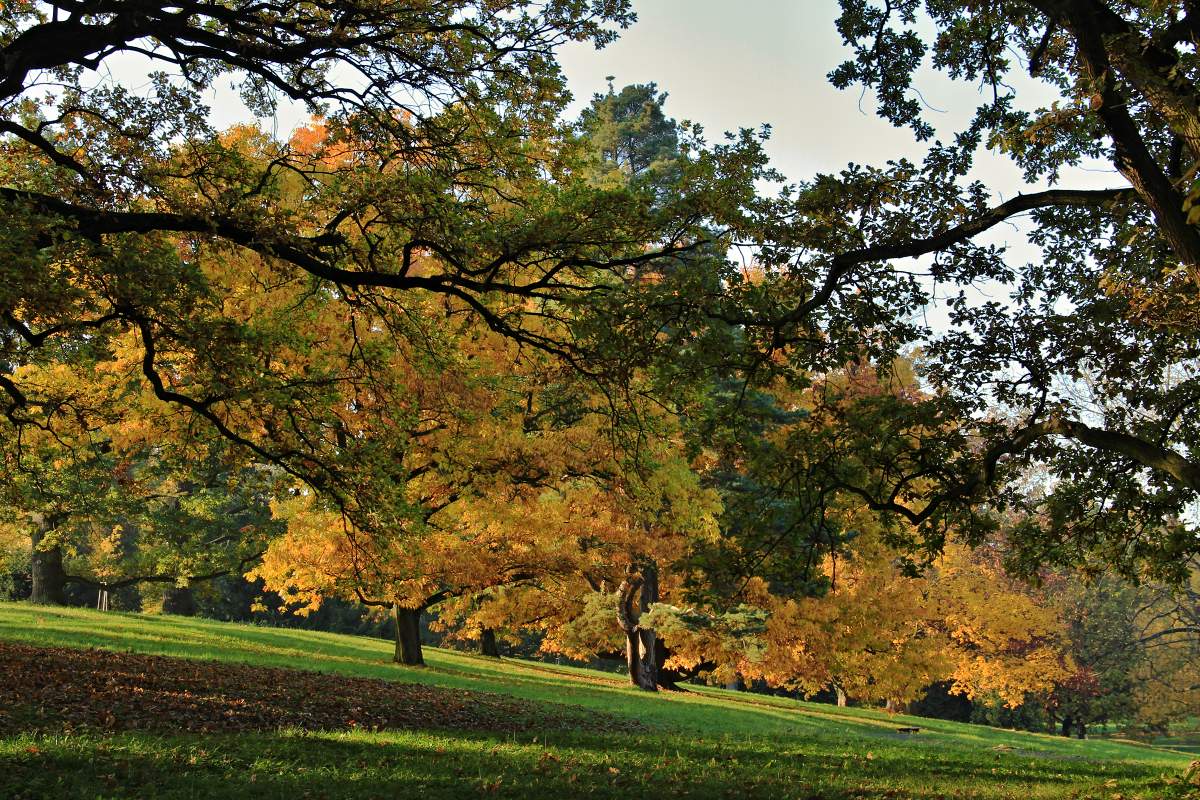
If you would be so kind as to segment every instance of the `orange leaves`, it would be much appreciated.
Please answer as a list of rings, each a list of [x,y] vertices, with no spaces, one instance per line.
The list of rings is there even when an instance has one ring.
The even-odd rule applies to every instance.
[[[912,700],[934,681],[952,680],[957,691],[973,696],[996,693],[1005,703],[1019,704],[1027,693],[1047,689],[1070,668],[1061,647],[1062,624],[1053,610],[1041,604],[1033,593],[1008,579],[998,568],[983,562],[963,546],[951,544],[937,565],[920,578],[902,574],[867,514],[854,514],[854,526],[863,532],[838,562],[835,587],[824,597],[789,599],[773,597],[764,585],[749,586],[748,596],[769,614],[755,657],[743,657],[736,668],[743,676],[812,693],[835,685],[852,698],[864,701]]]
[[[262,579],[267,590],[276,592],[294,612],[303,615],[316,611],[326,596],[334,596],[345,591],[347,582],[352,580],[353,563],[346,558],[346,541],[342,533],[344,522],[341,516],[319,507],[311,494],[271,502],[272,517],[287,522],[287,532],[271,541],[260,563],[245,575],[250,580]]]
[[[943,630],[956,654],[952,679],[957,690],[971,697],[994,692],[1010,705],[1019,705],[1026,693],[1046,690],[1068,673],[1071,664],[1063,652],[1064,627],[1055,610],[1042,602],[1029,588],[1010,579],[997,567],[986,562],[961,545],[950,544],[936,569],[929,591]]]

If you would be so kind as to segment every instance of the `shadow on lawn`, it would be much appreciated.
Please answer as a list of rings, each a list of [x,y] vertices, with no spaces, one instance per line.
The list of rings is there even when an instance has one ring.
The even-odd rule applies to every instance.
[[[697,798],[800,798],[804,800],[879,797],[921,799],[951,796],[969,790],[971,797],[1059,797],[1096,776],[1072,771],[1070,766],[997,756],[993,762],[973,760],[965,753],[945,753],[943,758],[914,760],[902,753],[787,754],[758,742],[696,741],[679,737],[550,734],[533,740],[527,735],[505,737],[468,733],[393,732],[344,734],[286,731],[274,734],[152,737],[146,734],[44,738],[22,737],[0,751],[0,797],[44,797],[273,798],[352,798],[419,797],[424,800],[478,796],[528,798],[667,796]]]

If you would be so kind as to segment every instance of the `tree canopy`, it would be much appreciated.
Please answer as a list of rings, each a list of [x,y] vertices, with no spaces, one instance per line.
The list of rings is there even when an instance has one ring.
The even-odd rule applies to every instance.
[[[1029,694],[1091,719],[1097,619],[1173,644],[1168,656],[1123,662],[1112,681],[1163,672],[1185,685],[1194,600],[1195,500],[1200,489],[1196,301],[1200,286],[1200,109],[1195,48],[1200,21],[1191,2],[843,0],[838,29],[851,55],[829,78],[874,92],[882,117],[911,131],[925,155],[786,183],[764,156],[765,131],[741,130],[711,144],[699,127],[671,120],[658,85],[611,86],[571,121],[555,49],[569,41],[604,45],[634,19],[626,0],[468,0],[265,5],[243,1],[159,6],[82,0],[0,6],[0,381],[9,526],[29,539],[40,600],[61,601],[64,580],[102,587],[150,581],[178,585],[246,569],[286,605],[310,609],[333,597],[394,611],[399,659],[418,664],[421,612],[442,603],[440,626],[513,638],[535,630],[545,651],[585,657],[623,652],[632,682],[648,691],[699,671],[873,701],[909,701],[934,682],[1017,706]],[[926,65],[988,89],[963,130],[938,131],[920,102],[919,74]],[[1079,597],[1059,588],[1113,571],[1160,588],[1148,617],[1127,612],[1133,590],[1102,618],[1080,619]],[[973,171],[986,150],[1020,167],[1027,191],[1004,200]],[[244,123],[216,131],[205,103],[217,83],[233,80],[248,114]],[[280,138],[261,125],[283,102],[302,105],[312,121]],[[1077,167],[1100,162],[1115,170],[1111,188],[1072,188]],[[141,89],[101,76],[129,62],[151,69]],[[1005,222],[1020,221],[1027,248],[1000,246],[991,234]]]
[[[917,352],[921,394],[856,400],[853,415],[831,410],[824,433],[854,457],[832,465],[820,485],[838,486],[884,514],[917,526],[913,543],[937,552],[951,528],[982,538],[1010,508],[1034,511],[1012,536],[1027,572],[1046,562],[1114,564],[1133,575],[1145,569],[1174,576],[1200,543],[1189,510],[1197,492],[1194,294],[1197,290],[1197,230],[1194,209],[1196,92],[1195,9],[1188,3],[1010,2],[979,4],[924,2],[871,3],[846,1],[837,27],[853,56],[829,75],[837,87],[859,84],[875,93],[880,114],[927,144],[920,163],[903,159],[818,177],[783,195],[787,222],[762,240],[763,281],[740,289],[749,311],[737,322],[764,332],[758,345],[801,372],[860,357],[886,368],[896,354]],[[937,131],[920,99],[919,70],[928,64],[952,78],[985,86],[981,104],[962,131]],[[1024,172],[1028,192],[997,201],[1010,187],[984,185],[971,170],[984,150],[1003,154]],[[1115,171],[1111,189],[1072,188],[1073,168],[1100,163]],[[1021,220],[1032,255],[997,244],[987,233],[1009,220]],[[920,312],[940,304],[950,323],[930,325]]]

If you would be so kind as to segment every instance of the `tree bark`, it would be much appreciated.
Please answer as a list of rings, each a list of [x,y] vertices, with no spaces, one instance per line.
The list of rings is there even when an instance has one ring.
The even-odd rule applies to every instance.
[[[843,688],[839,685],[834,685],[834,689],[836,696],[836,701],[837,707],[842,708],[847,707],[848,698]]]
[[[1070,738],[1074,721],[1072,716],[1068,715],[1062,719],[1061,728],[1061,736]]]
[[[420,622],[423,608],[405,608],[393,603],[393,619],[395,627],[395,645],[394,662],[410,666],[424,666],[423,656],[420,633]]]
[[[657,691],[656,635],[652,629],[642,629],[639,623],[642,612],[657,599],[657,576],[653,566],[642,568],[640,573],[634,571],[632,566],[618,589],[618,621],[626,637],[626,661],[631,685],[646,691]]]
[[[639,688],[649,691],[657,691],[658,685],[657,635],[653,628],[646,628],[640,625],[640,613],[645,611],[654,603],[658,601],[658,589],[657,570],[652,564],[642,569],[643,579],[641,590],[638,632],[640,647],[640,671],[638,681]]]
[[[626,641],[625,660],[631,685],[635,687],[640,687],[639,681],[640,671],[640,639],[635,629],[625,629]]]
[[[32,545],[31,572],[32,583],[31,602],[44,605],[66,605],[65,591],[66,575],[63,565],[63,552],[58,545],[46,548],[39,547],[44,538],[54,527],[52,519],[45,515],[39,515],[36,521],[36,526],[31,534]]]
[[[631,685],[639,688],[640,664],[640,639],[637,628],[638,619],[640,615],[635,606],[636,599],[641,586],[642,577],[631,570],[618,588],[618,622],[626,637],[625,657],[628,675]]]
[[[500,654],[494,629],[488,628],[484,628],[481,633],[480,642],[480,653],[485,656],[499,658]]]
[[[163,595],[162,612],[166,614],[191,617],[196,615],[197,609],[194,594],[191,587],[170,586],[166,588]]]

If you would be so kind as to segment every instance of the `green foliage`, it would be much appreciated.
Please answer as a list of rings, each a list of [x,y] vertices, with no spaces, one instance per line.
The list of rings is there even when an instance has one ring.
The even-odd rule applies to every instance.
[[[1091,586],[1069,588],[1066,593],[1068,632],[1071,654],[1077,665],[1077,671],[1056,689],[1051,700],[1051,706],[1059,718],[1070,718],[1077,724],[1091,724],[1121,721],[1133,718],[1137,710],[1134,689],[1136,668],[1145,655],[1138,642],[1137,615],[1139,605],[1137,588],[1109,578]]]
[[[823,473],[813,481],[830,494],[854,497],[911,528],[906,544],[919,554],[937,553],[953,529],[974,543],[985,539],[1014,511],[1031,521],[1014,535],[1014,565],[1032,575],[1044,564],[1112,564],[1127,575],[1179,581],[1198,540],[1189,510],[1200,488],[1200,432],[1190,411],[1200,396],[1194,366],[1200,347],[1194,323],[1200,259],[1200,232],[1185,207],[1200,146],[1197,92],[1200,63],[1188,43],[1197,12],[1187,4],[1020,0],[975,4],[920,0],[882,3],[844,0],[838,29],[852,56],[830,74],[835,86],[873,91],[878,114],[927,143],[922,157],[874,167],[855,165],[782,191],[758,234],[758,278],[728,284],[746,326],[746,344],[769,369],[803,379],[865,362],[885,374],[898,356],[918,350],[919,391],[856,398],[841,392],[815,402],[810,436],[795,445]],[[972,118],[958,131],[939,130],[921,99],[921,72],[927,66],[984,91]],[[984,148],[999,150],[1025,175],[1024,186],[989,186],[973,178],[972,168]],[[1109,163],[1120,176],[1109,190],[1072,189],[1073,169],[1094,158]],[[1033,256],[1026,258],[997,243],[988,231],[1022,213]],[[936,305],[949,316],[949,327],[931,326],[923,313]]]
[[[595,94],[592,104],[582,112],[579,125],[587,147],[598,155],[596,182],[603,184],[664,186],[669,184],[673,172],[677,171],[680,144],[675,121],[666,117],[663,108],[667,95],[658,91],[656,85],[652,83],[647,85],[628,85],[615,94],[611,85],[606,95]]]
[[[28,598],[31,560],[31,550],[17,542],[0,542],[0,600],[19,600]]]

